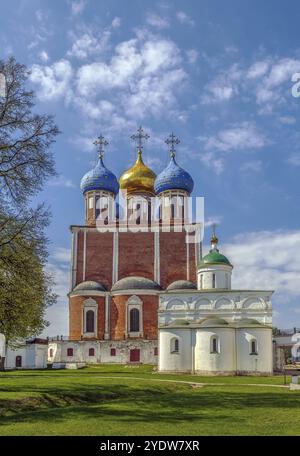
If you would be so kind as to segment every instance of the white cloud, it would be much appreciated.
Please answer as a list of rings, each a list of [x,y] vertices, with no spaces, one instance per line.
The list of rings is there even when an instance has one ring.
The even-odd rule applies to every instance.
[[[60,176],[53,178],[50,181],[49,179],[48,185],[52,186],[70,188],[75,188],[75,186],[71,179],[69,179],[64,176],[60,175]]]
[[[160,114],[176,103],[175,93],[184,82],[187,76],[184,70],[180,67],[181,59],[179,49],[172,41],[163,39],[149,39],[141,43],[136,38],[122,43],[116,46],[114,54],[109,63],[97,62],[81,66],[77,74],[77,90],[79,95],[85,99],[89,99],[91,93],[94,99],[89,101],[99,110],[99,101],[95,104],[95,96],[103,96],[109,94],[116,97],[116,102],[108,101],[111,111],[113,106],[116,111],[121,108],[130,118],[135,117],[141,118],[148,114]],[[105,99],[101,98],[104,104]]]
[[[179,22],[183,24],[189,25],[190,26],[194,26],[195,24],[194,20],[184,12],[182,11],[178,11],[176,14],[176,16]]]
[[[44,50],[39,53],[39,57],[43,62],[47,62],[49,59],[48,53]]]
[[[281,116],[279,119],[282,124],[284,124],[291,125],[296,123],[296,121],[295,117],[291,116]]]
[[[193,64],[197,61],[198,57],[198,53],[195,49],[191,49],[186,51],[187,58],[189,63]]]
[[[65,97],[70,94],[73,71],[70,62],[64,59],[61,60],[56,62],[50,66],[45,66],[34,64],[31,68],[30,80],[38,86],[38,90],[37,95],[42,101],[51,100],[61,97]]]
[[[233,284],[234,288],[251,289],[272,289],[276,290],[278,294],[291,296],[300,296],[299,282],[300,270],[300,256],[296,254],[300,249],[300,231],[263,231],[245,234],[241,234],[235,237],[232,242],[220,247],[220,248],[229,258],[236,267],[234,269]]]
[[[233,150],[256,149],[264,147],[268,142],[264,135],[260,132],[254,123],[250,122],[242,122],[231,127],[220,131],[215,136],[207,137],[200,137],[199,139],[205,142],[205,149],[211,150],[209,149],[217,150],[225,152]]]
[[[116,17],[112,20],[111,27],[113,28],[117,28],[121,26],[121,19],[120,17]]]
[[[293,166],[300,166],[300,153],[294,153],[290,155],[287,161],[288,161],[289,164]]]
[[[213,216],[211,217],[207,217],[209,218],[205,219],[205,228],[208,228],[213,226],[214,225],[220,225],[223,218],[222,216]]]
[[[261,172],[263,167],[263,162],[260,160],[252,160],[254,161],[249,161],[242,164],[241,169],[241,171],[248,172],[248,171],[253,172]]]
[[[269,68],[269,62],[267,61],[258,61],[251,65],[246,74],[247,78],[252,79],[256,79],[261,77],[264,76]]]
[[[300,71],[300,60],[293,58],[283,58],[267,56],[263,59],[255,61],[247,67],[237,63],[224,70],[220,71],[210,83],[206,85],[201,101],[205,104],[228,101],[237,96],[248,103],[251,98],[258,104],[258,114],[271,114],[276,106],[288,101],[291,96],[291,78],[293,74]]]
[[[148,13],[146,17],[146,19],[147,23],[153,27],[160,29],[164,29],[169,27],[170,25],[168,20],[158,15],[152,13]]]
[[[78,0],[76,1],[72,1],[71,4],[71,9],[72,15],[78,15],[82,13],[87,3],[86,0]]]
[[[111,35],[111,33],[109,30],[105,30],[98,35],[95,35],[90,31],[83,34],[74,41],[71,48],[67,53],[68,56],[75,57],[79,59],[85,59],[90,56],[96,55],[100,55],[107,50]]]
[[[62,247],[57,247],[54,251],[51,257],[54,261],[57,261],[61,263],[70,263],[71,256],[71,252],[70,249]]]

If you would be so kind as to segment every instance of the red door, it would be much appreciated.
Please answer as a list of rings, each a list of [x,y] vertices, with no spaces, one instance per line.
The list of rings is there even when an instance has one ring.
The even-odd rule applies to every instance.
[[[130,362],[139,362],[140,360],[140,349],[131,349],[130,352]]]

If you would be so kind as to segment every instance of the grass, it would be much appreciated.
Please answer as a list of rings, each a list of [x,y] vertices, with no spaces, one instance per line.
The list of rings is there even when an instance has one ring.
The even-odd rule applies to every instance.
[[[291,391],[287,388],[275,387],[283,384],[283,376],[261,377],[202,377],[187,375],[168,375],[156,373],[151,366],[128,367],[120,365],[108,365],[87,368],[76,371],[69,370],[51,371],[15,371],[0,373],[0,435],[182,435],[300,435],[300,395],[298,391]],[[189,384],[180,382],[194,382]]]

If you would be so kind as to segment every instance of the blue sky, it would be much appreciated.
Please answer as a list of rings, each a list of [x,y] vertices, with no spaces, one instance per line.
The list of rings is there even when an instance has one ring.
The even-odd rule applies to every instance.
[[[48,232],[51,242],[49,267],[56,277],[59,303],[49,310],[50,334],[67,334],[67,301],[70,240],[69,225],[83,223],[83,201],[79,186],[81,177],[95,162],[96,155],[92,141],[102,132],[110,142],[105,157],[105,164],[118,175],[134,160],[135,151],[129,137],[141,123],[151,137],[144,151],[145,160],[158,173],[169,161],[164,139],[172,131],[182,139],[178,151],[178,160],[193,176],[195,183],[194,196],[205,196],[205,215],[208,226],[216,220],[222,250],[227,253],[234,265],[233,287],[239,288],[264,288],[277,290],[273,298],[275,323],[282,327],[300,326],[300,254],[299,199],[300,148],[299,117],[300,99],[292,96],[292,75],[300,71],[300,47],[299,38],[300,2],[228,0],[224,2],[211,0],[170,1],[72,0],[13,0],[1,4],[0,31],[0,59],[12,55],[31,69],[30,84],[36,93],[37,110],[54,114],[61,132],[54,149],[59,176],[49,182],[38,198],[51,206],[53,217]],[[206,250],[210,231],[206,230]]]

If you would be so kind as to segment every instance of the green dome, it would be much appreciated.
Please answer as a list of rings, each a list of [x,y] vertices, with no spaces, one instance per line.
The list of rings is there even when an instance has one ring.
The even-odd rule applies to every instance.
[[[227,257],[219,252],[218,249],[213,249],[215,250],[210,250],[210,252],[202,258],[203,259],[199,262],[198,267],[206,267],[206,265],[213,264],[225,264],[231,266],[232,266],[230,262]]]

